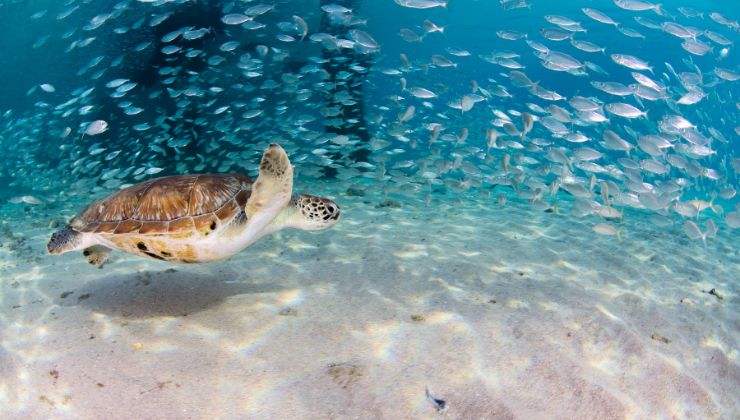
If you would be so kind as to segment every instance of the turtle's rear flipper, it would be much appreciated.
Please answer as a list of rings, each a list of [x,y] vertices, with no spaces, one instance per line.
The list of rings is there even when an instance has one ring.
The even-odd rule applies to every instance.
[[[104,264],[108,261],[111,250],[105,246],[99,245],[94,245],[83,250],[83,254],[87,259],[90,264],[98,268],[102,268]]]
[[[60,254],[78,249],[82,241],[82,234],[76,231],[69,226],[66,227],[54,233],[51,237],[47,245],[47,249],[50,254]]]

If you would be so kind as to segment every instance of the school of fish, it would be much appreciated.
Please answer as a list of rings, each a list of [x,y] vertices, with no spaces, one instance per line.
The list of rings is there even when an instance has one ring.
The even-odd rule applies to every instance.
[[[124,0],[103,11],[95,1],[66,0],[28,16],[29,22],[48,22],[49,32],[41,34],[29,49],[61,48],[75,67],[76,86],[70,90],[48,80],[37,80],[26,93],[34,104],[31,110],[5,109],[0,114],[0,144],[6,152],[2,170],[18,194],[7,199],[15,205],[37,205],[64,200],[64,193],[82,195],[118,189],[160,173],[252,171],[264,144],[278,141],[285,146],[303,178],[334,179],[361,186],[380,185],[388,194],[423,196],[428,202],[444,191],[485,193],[499,206],[514,198],[544,211],[559,212],[564,201],[572,202],[571,215],[591,219],[594,233],[622,237],[621,220],[636,212],[646,213],[656,226],[679,226],[690,239],[707,242],[720,230],[740,228],[740,207],[736,196],[738,159],[738,67],[731,64],[740,24],[715,10],[698,10],[700,5],[672,8],[640,0],[616,0],[585,4],[577,14],[539,16],[537,3],[529,0],[498,0],[497,11],[538,16],[541,25],[526,32],[507,29],[506,19],[495,19],[487,29],[498,41],[494,46],[451,45],[445,34],[464,23],[445,18],[462,0],[388,0],[385,5],[414,18],[392,35],[372,33],[367,18],[344,3],[317,2],[318,7],[294,7],[293,2],[225,1],[219,5],[218,27],[183,25],[152,40],[151,33],[171,20],[185,0]],[[621,46],[624,39],[660,42],[679,52],[675,62],[661,62]],[[152,78],[144,82],[129,75],[129,62],[156,57],[161,58]],[[600,45],[588,33],[595,30],[612,32],[611,42]],[[553,79],[581,86],[577,95],[563,93]],[[445,82],[457,74],[471,75],[465,84]],[[104,49],[111,41],[123,46],[116,54]],[[391,37],[394,49],[378,41]],[[362,116],[346,112],[360,107]]]

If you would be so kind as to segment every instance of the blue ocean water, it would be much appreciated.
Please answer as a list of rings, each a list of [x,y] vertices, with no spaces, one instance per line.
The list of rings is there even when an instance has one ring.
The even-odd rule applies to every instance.
[[[0,408],[11,417],[127,415],[125,407],[110,408],[111,397],[134,403],[133,417],[204,417],[212,409],[224,417],[427,417],[444,412],[455,418],[640,418],[667,417],[734,418],[738,411],[737,318],[739,133],[738,104],[740,5],[718,0],[700,2],[484,0],[280,1],[103,0],[25,1],[0,1],[0,177],[2,330]],[[71,220],[91,203],[156,177],[208,173],[242,173],[256,180],[263,152],[273,143],[282,146],[295,170],[293,192],[326,197],[343,210],[339,224],[313,234],[284,229],[225,261],[196,265],[119,246],[107,233],[88,226],[132,220],[125,210],[83,228]],[[64,255],[48,255],[47,243],[55,232],[85,233],[85,246],[65,241]],[[101,269],[89,265],[81,252],[92,244],[115,249]],[[146,220],[171,222],[156,200]],[[226,220],[238,233],[218,238],[216,249],[234,241],[242,226]],[[171,239],[135,231],[130,241]],[[224,201],[237,194],[224,186]]]

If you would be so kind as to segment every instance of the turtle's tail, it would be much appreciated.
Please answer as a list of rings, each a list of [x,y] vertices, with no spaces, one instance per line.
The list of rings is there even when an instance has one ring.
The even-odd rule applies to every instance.
[[[69,226],[66,227],[53,233],[47,245],[47,249],[50,254],[60,254],[74,250],[78,248],[82,241],[81,238],[82,234]]]

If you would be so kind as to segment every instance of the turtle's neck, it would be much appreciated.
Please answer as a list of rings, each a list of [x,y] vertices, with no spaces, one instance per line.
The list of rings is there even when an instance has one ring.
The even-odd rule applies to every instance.
[[[296,199],[294,196],[289,203],[281,210],[271,223],[267,225],[259,235],[261,237],[285,228],[299,228],[304,218],[296,206]]]
[[[220,249],[223,249],[226,254],[235,254],[254,243],[264,236],[275,232],[281,229],[295,225],[296,217],[300,215],[293,204],[293,199],[281,210],[273,217],[269,217],[276,212],[268,208],[262,210],[258,212],[249,220],[244,225],[243,230],[231,238],[215,237],[212,239],[217,242]]]

